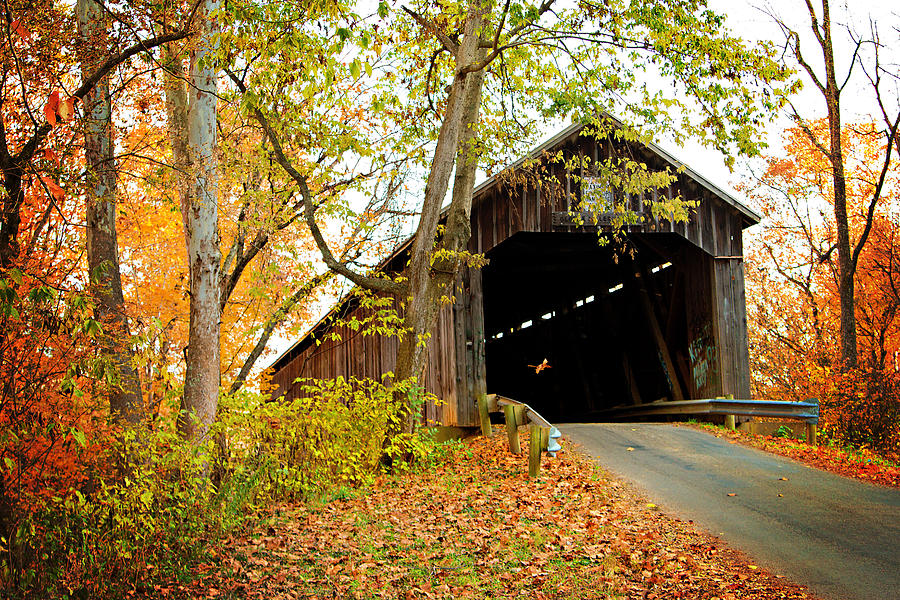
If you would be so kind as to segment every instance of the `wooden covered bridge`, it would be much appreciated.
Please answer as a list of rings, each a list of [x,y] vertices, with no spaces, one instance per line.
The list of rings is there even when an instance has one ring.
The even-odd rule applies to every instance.
[[[476,188],[472,207],[470,252],[484,253],[490,262],[481,269],[464,269],[458,276],[455,302],[442,310],[429,346],[429,362],[424,378],[425,388],[443,400],[443,404],[425,408],[428,421],[463,427],[477,425],[476,397],[488,391],[526,402],[552,421],[592,420],[602,410],[624,404],[724,396],[751,397],[742,251],[742,230],[760,221],[758,215],[656,146],[594,138],[580,125],[572,125],[533,152],[530,162],[517,165],[532,176],[491,178]],[[278,393],[290,398],[299,394],[298,377],[332,378],[340,375],[377,378],[394,367],[397,338],[362,335],[334,322],[335,315],[365,317],[370,310],[350,300],[340,305],[272,365]],[[667,189],[630,196],[603,189],[599,198],[626,204],[640,221],[616,228],[621,234],[612,243],[598,244],[598,231],[613,229],[614,215],[596,211],[580,214],[595,181],[583,166],[625,153],[655,170],[670,168],[678,177]],[[688,221],[667,220],[649,210],[658,193],[697,202]],[[380,265],[386,271],[403,270],[410,241]],[[324,335],[329,327],[337,327],[341,339]],[[535,370],[545,359],[551,368]],[[561,156],[563,161],[540,157]]]

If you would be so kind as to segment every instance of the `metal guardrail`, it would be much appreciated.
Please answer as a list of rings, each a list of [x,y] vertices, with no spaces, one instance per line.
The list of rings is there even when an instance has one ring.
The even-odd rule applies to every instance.
[[[598,412],[597,415],[608,415],[614,418],[627,418],[641,416],[681,415],[733,415],[786,418],[800,420],[813,425],[817,424],[819,419],[819,404],[815,401],[797,402],[717,398],[709,399],[678,401],[667,401],[618,407]]]
[[[479,403],[479,410],[482,414],[482,427],[484,435],[490,435],[490,423],[487,417],[489,412],[503,412],[511,451],[515,454],[521,453],[518,435],[518,426],[523,416],[530,425],[529,477],[536,477],[539,472],[542,451],[554,456],[561,448],[556,440],[562,435],[558,429],[527,404],[502,396],[493,394],[483,396]]]
[[[496,394],[496,402],[498,406],[516,406],[523,407],[527,418],[531,422],[541,427],[553,427],[553,425],[527,404],[502,396]]]

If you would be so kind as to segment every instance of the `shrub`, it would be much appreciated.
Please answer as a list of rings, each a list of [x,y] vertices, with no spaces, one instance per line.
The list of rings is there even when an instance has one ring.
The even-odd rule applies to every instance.
[[[367,486],[380,471],[382,464],[391,463],[396,470],[420,462],[430,453],[434,445],[427,430],[411,433],[399,431],[402,421],[402,403],[407,402],[417,411],[424,401],[424,395],[414,382],[400,382],[389,386],[371,379],[340,378],[329,380],[305,380],[304,397],[287,402],[261,402],[259,397],[245,394],[229,399],[224,410],[232,414],[252,414],[256,417],[239,434],[228,437],[230,451],[244,453],[247,461],[266,466],[267,492],[278,499],[304,498],[339,485]]]
[[[0,595],[12,598],[50,597],[67,598],[123,596],[126,591],[161,581],[185,580],[216,542],[242,523],[257,502],[306,498],[368,485],[383,468],[385,456],[395,469],[428,462],[436,446],[427,432],[400,433],[401,405],[410,402],[416,410],[424,399],[420,389],[408,382],[388,387],[372,380],[340,379],[306,382],[307,397],[287,403],[272,402],[265,396],[244,391],[221,399],[219,418],[202,445],[185,441],[176,432],[174,411],[166,411],[149,425],[116,431],[109,428],[88,437],[76,430],[77,453],[67,445],[84,475],[77,479],[54,480],[50,488],[20,488],[9,533],[0,537]]]
[[[214,482],[206,475],[217,445],[211,435],[209,444],[195,445],[182,440],[175,431],[174,423],[157,423],[156,429],[136,428],[122,432],[112,446],[110,459],[114,459],[115,471],[95,480],[92,490],[78,490],[46,499],[34,496],[24,499],[31,509],[19,522],[16,551],[22,557],[13,592],[25,597],[36,595],[56,597],[100,597],[118,593],[154,579],[184,579],[213,543],[242,521],[258,487],[262,472],[232,464],[227,475]]]
[[[833,374],[830,383],[826,385],[821,404],[827,434],[844,444],[868,448],[888,454],[896,454],[900,449],[900,374],[886,369],[858,369],[842,374]]]

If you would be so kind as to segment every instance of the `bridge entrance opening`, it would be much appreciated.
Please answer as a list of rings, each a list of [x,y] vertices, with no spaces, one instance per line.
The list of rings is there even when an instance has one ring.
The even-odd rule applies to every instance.
[[[552,422],[604,420],[603,411],[620,405],[645,403],[661,399],[682,399],[689,387],[689,357],[681,350],[688,347],[684,302],[679,264],[680,257],[692,250],[675,236],[655,236],[651,243],[635,234],[601,245],[596,233],[518,233],[487,253],[491,263],[482,269],[484,295],[486,390],[527,403]]]

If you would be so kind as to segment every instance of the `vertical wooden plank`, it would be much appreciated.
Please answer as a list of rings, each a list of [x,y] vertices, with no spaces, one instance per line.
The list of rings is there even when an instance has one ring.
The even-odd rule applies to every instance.
[[[746,310],[744,271],[742,258],[729,260],[732,280],[733,307],[734,311],[731,317],[734,322],[734,340],[733,344],[735,371],[735,387],[734,392],[738,397],[750,399],[751,395],[751,388],[749,346]]]
[[[530,231],[532,227],[529,227],[529,187],[526,179],[522,185],[521,198],[521,210],[520,215],[521,221],[521,225],[520,229],[524,231]]]
[[[715,201],[706,193],[701,205],[700,217],[700,221],[702,241],[700,247],[709,254],[715,255],[714,248],[714,219],[712,206]]]
[[[462,266],[456,280],[457,291],[454,306],[454,319],[455,363],[456,367],[455,378],[455,419],[452,425],[463,426],[468,426],[467,415],[464,404],[468,396],[468,384],[466,378],[466,286],[468,267]]]
[[[667,228],[669,232],[675,232],[676,226],[674,216],[674,212],[670,209],[668,212],[669,217],[668,220],[668,226]],[[671,206],[673,199],[673,189],[672,184],[669,184],[666,189],[666,194],[667,200]]]
[[[538,178],[535,185],[535,200],[534,204],[535,224],[534,231],[542,232],[542,205],[541,207],[542,202],[541,193],[542,185],[540,180]]]
[[[689,221],[686,235],[687,239],[699,247],[701,246],[702,242],[700,232],[700,227],[699,225],[701,217],[700,205],[699,205],[692,209]]]
[[[476,398],[486,394],[485,343],[482,279],[482,273],[480,269],[473,269],[470,275],[470,283],[472,291],[471,300],[473,356],[473,372],[474,394]]]
[[[490,243],[486,245],[485,251],[486,251],[494,247],[498,242],[498,225],[497,221],[498,217],[498,209],[497,211],[498,200],[496,191],[490,195],[491,215],[491,234]]]

